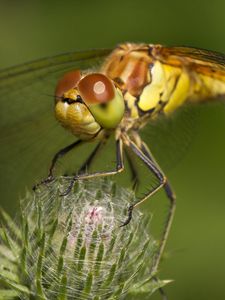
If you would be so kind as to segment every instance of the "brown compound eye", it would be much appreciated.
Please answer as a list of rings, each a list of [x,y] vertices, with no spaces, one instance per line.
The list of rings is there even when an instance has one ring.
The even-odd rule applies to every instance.
[[[97,73],[93,73],[95,74],[91,74],[87,75],[79,81],[78,85],[78,89],[81,97],[82,97],[83,101],[88,103],[91,104],[96,104],[105,103],[113,99],[115,95],[115,89],[113,84],[111,80],[104,75]]]
[[[62,97],[64,93],[75,87],[77,87],[76,86],[78,82],[81,78],[81,74],[79,70],[74,70],[76,71],[72,71],[65,74],[64,75],[58,82],[55,91],[55,96],[60,98],[61,97]]]

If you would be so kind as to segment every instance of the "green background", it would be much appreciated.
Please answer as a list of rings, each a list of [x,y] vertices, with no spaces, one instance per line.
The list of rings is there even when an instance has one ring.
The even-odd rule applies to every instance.
[[[108,47],[113,47],[118,43],[127,41],[134,42],[158,43],[170,45],[187,45],[224,52],[225,46],[225,20],[224,16],[225,4],[224,0],[216,0],[208,2],[203,0],[185,1],[172,0],[168,1],[146,1],[142,0],[134,1],[49,1],[11,1],[0,1],[0,67],[5,67],[42,57],[75,50]],[[163,262],[160,266],[160,278],[175,279],[166,289],[169,300],[192,300],[225,299],[225,201],[224,181],[225,177],[225,112],[222,106],[208,107],[202,112],[197,134],[191,148],[185,156],[176,167],[171,169],[167,174],[177,194],[177,209],[175,218]],[[162,225],[166,210],[166,201],[157,201],[165,196],[161,193],[149,204],[144,204],[143,209],[147,208],[153,212],[153,218]],[[151,299],[161,299],[157,293]],[[6,206],[1,198],[1,205]],[[158,205],[159,202],[163,202],[163,206]]]

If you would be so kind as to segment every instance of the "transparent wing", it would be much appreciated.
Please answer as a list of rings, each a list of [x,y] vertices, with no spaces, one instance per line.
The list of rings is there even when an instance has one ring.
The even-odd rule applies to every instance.
[[[0,71],[0,139],[1,143],[0,156],[0,186],[1,198],[6,198],[8,202],[18,201],[18,193],[23,193],[26,186],[31,188],[35,181],[46,176],[48,167],[53,155],[60,149],[76,139],[72,135],[68,133],[55,121],[54,114],[54,101],[53,96],[56,83],[63,73],[73,69],[90,69],[97,68],[102,59],[111,51],[107,49],[96,50],[66,54],[40,60]]]
[[[185,57],[190,60],[190,61],[195,62],[200,64],[209,63],[216,65],[217,65],[218,68],[223,68],[221,69],[225,70],[225,54],[214,51],[197,48],[189,47],[162,47],[161,54],[165,57],[173,56],[180,57]]]
[[[168,117],[163,116],[158,118],[156,121],[149,122],[149,123],[141,132],[142,139],[145,141],[159,165],[165,173],[176,166],[184,158],[192,144],[193,143],[198,130],[199,118],[201,111],[201,105],[187,105],[178,109],[175,113]]]
[[[157,59],[164,63],[176,66],[185,66],[197,72],[201,73],[206,74],[213,77],[222,77],[225,81],[225,56],[224,54],[213,51],[187,47],[165,47],[161,46],[163,47],[156,48],[156,53],[154,54]]]

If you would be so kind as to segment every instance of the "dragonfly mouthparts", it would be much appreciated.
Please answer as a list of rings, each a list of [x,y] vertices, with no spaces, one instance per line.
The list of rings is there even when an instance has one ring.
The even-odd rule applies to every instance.
[[[62,102],[64,103],[73,104],[71,103],[76,103],[76,102],[84,104],[84,103],[80,95],[77,95],[76,99],[67,98],[63,98]]]

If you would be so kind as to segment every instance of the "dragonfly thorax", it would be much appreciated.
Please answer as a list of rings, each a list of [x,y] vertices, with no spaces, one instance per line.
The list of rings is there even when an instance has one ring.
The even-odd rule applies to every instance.
[[[114,50],[108,58],[102,68],[101,71],[109,77],[118,84],[121,89],[128,92],[132,96],[136,97],[140,95],[143,89],[151,80],[151,74],[149,71],[149,67],[153,62],[152,58],[149,54],[149,46],[147,45],[123,44]]]

